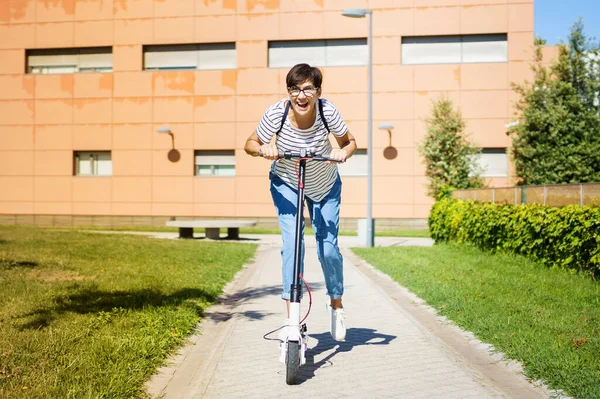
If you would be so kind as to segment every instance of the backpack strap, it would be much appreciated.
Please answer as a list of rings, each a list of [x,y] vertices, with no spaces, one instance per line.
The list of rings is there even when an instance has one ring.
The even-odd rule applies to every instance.
[[[318,98],[318,103],[319,115],[328,133],[330,133],[330,130],[324,114],[323,108],[323,104],[322,99]],[[287,100],[285,109],[282,118],[281,123],[279,128],[275,134],[278,135],[281,131],[282,130],[288,115],[290,108],[290,101],[288,101]]]
[[[276,136],[280,133],[283,128],[284,125],[288,115],[290,108],[290,103],[289,99],[286,103],[286,105],[281,122],[281,124],[277,132],[276,131]]]
[[[328,133],[330,133],[330,130],[326,119],[324,114],[323,107],[323,103],[321,98],[319,98],[318,101],[318,106],[321,119]]]

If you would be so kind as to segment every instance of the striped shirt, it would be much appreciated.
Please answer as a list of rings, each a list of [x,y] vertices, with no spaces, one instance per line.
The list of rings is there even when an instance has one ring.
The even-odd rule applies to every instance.
[[[327,130],[319,114],[318,103],[315,104],[317,114],[314,125],[308,129],[299,129],[292,125],[288,117],[278,135],[276,143],[279,151],[298,151],[302,149],[311,150],[320,155],[328,155],[332,149]],[[305,195],[310,199],[316,202],[321,201],[329,192],[333,186],[338,176],[337,165],[320,162],[307,162],[305,185]],[[274,135],[279,130],[285,109],[287,98],[270,106],[265,112],[256,130],[257,135],[262,143],[269,143]],[[325,99],[321,99],[323,106],[323,116],[326,120],[331,133],[337,137],[343,137],[347,132],[347,127],[341,115],[335,105]],[[292,188],[297,189],[298,185],[298,180],[295,169],[296,159],[287,160],[281,159],[274,164],[273,172]],[[290,112],[294,112],[290,107]]]

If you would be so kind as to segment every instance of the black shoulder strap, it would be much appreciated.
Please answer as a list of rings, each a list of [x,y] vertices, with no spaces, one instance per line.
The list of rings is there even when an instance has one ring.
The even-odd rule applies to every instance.
[[[279,128],[276,133],[277,136],[281,131],[282,130],[288,115],[290,107],[290,101],[286,101],[286,105],[281,122],[281,124]]]
[[[330,131],[326,118],[324,114],[323,107],[323,103],[321,98],[319,98],[318,101],[318,106],[320,114],[321,119],[328,133],[330,133]]]
[[[324,114],[322,101],[319,97],[318,101],[319,115],[328,133],[330,133],[330,130]],[[276,133],[277,136],[281,131],[282,130],[288,115],[290,107],[290,101],[288,101],[287,100],[285,109],[282,117],[281,124],[279,128]]]

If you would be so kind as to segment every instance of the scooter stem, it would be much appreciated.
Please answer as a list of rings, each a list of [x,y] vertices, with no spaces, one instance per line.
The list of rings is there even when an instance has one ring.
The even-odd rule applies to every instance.
[[[293,277],[293,281],[291,285],[290,296],[290,312],[292,303],[300,303],[301,293],[302,288],[301,288],[299,276],[300,270],[303,240],[302,233],[302,223],[304,200],[304,189],[305,177],[306,159],[299,159],[298,176],[298,194],[295,237],[294,264]],[[290,316],[290,320],[293,320]]]
[[[291,327],[299,328],[300,324],[301,315],[300,314],[300,302],[297,303],[293,302],[295,303],[290,303],[289,325],[289,327]],[[290,328],[290,333],[292,329]]]

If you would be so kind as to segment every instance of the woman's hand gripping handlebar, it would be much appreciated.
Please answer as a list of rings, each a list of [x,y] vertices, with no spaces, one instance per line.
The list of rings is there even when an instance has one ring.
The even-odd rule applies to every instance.
[[[334,162],[339,163],[345,162],[345,157],[341,156],[340,157],[336,157],[314,154],[312,151],[304,149],[297,151],[278,151],[275,158],[270,154],[262,154],[262,148],[259,152],[259,156],[269,159],[303,159],[316,161],[320,161],[328,163]],[[340,155],[338,154],[332,154],[335,155]]]
[[[269,160],[277,160],[278,158],[278,150],[276,145],[272,142],[273,143],[268,143],[261,146],[260,147],[258,153],[259,151],[259,156]]]

